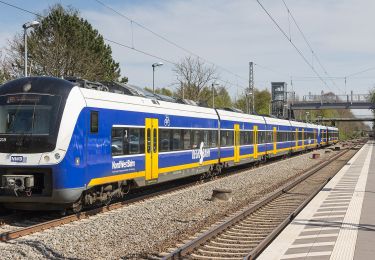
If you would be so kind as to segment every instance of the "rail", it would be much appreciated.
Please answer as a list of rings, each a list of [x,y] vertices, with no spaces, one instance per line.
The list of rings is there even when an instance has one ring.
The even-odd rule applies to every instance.
[[[163,260],[172,259],[182,259],[186,257],[211,239],[220,234],[237,223],[243,220],[247,217],[287,192],[317,172],[333,162],[348,152],[349,148],[318,165],[312,167],[303,175],[285,185],[259,201],[257,201],[244,210],[217,226],[205,232],[189,242],[162,257]],[[245,259],[252,259],[258,255],[275,237],[303,208],[324,186],[328,180],[326,180],[317,190],[308,197],[304,203],[303,203],[295,210],[272,232],[247,255]]]

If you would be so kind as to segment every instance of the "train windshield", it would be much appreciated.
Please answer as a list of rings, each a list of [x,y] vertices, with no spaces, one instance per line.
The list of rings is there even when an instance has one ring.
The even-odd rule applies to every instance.
[[[54,149],[56,142],[57,131],[61,115],[59,114],[61,99],[59,95],[23,93],[19,94],[0,95],[0,136],[2,141],[0,143],[0,153],[36,153],[52,151]]]
[[[58,96],[34,94],[21,94],[17,95],[12,95],[0,96],[0,134],[21,135],[25,134],[30,135],[49,135],[56,121],[57,113],[60,102],[60,97]]]

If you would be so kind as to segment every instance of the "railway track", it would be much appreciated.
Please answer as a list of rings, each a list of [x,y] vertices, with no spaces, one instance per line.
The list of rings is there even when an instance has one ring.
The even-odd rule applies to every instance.
[[[120,208],[133,203],[163,195],[174,191],[188,188],[199,183],[206,182],[212,180],[213,178],[204,179],[204,180],[193,178],[190,180],[184,180],[176,181],[176,183],[160,185],[160,187],[155,187],[151,190],[146,188],[146,191],[138,191],[135,193],[130,195],[127,199],[105,206],[83,211],[79,213],[61,217],[61,216],[55,213],[38,213],[36,214],[28,212],[17,212],[2,216],[0,216],[0,241],[4,242],[21,237],[35,233],[83,219],[89,218],[91,216]],[[232,169],[220,175],[214,177],[222,178],[235,173],[233,172],[241,172],[245,170],[249,170],[249,167],[244,167],[242,166],[235,170]],[[273,160],[261,165],[260,167],[276,162]]]
[[[177,244],[177,248],[173,248],[157,256],[148,256],[152,259],[222,259],[230,260],[239,259],[255,259],[265,248],[292,220],[308,203],[346,163],[356,152],[363,143],[356,143],[317,166],[311,168],[304,174],[280,188],[261,200],[234,214],[222,221],[201,232],[187,241]]]

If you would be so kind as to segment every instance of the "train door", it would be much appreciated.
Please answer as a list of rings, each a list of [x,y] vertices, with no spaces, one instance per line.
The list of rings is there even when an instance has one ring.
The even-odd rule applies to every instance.
[[[258,155],[258,126],[254,126],[253,131],[253,143],[254,141],[253,150],[253,155],[254,159],[257,159]]]
[[[277,152],[277,128],[275,127],[273,127],[273,154],[275,155]]]
[[[305,129],[302,129],[302,149],[306,148],[305,147],[305,131],[304,133]]]
[[[313,138],[313,142],[315,148],[317,141],[316,129],[313,130],[313,136],[314,134]]]
[[[158,178],[158,119],[150,118],[146,118],[145,121],[145,157],[145,169],[146,181],[149,180],[153,180]]]
[[[235,163],[240,162],[240,129],[239,124],[234,124],[234,161]]]
[[[298,137],[299,131],[297,127],[295,130],[295,145],[297,149],[299,145],[299,143],[298,139],[300,139]]]

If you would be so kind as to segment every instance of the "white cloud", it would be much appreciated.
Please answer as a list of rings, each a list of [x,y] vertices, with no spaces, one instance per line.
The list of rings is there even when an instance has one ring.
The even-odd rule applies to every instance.
[[[256,67],[255,72],[256,85],[261,88],[269,87],[271,81],[291,81],[288,75],[299,76],[316,76],[270,20],[255,0],[238,0],[234,1],[218,0],[203,0],[177,1],[116,1],[116,3],[106,2],[118,11],[125,14],[169,39],[215,63],[226,68],[247,79],[249,60],[280,72],[276,73]],[[371,0],[321,0],[317,1],[305,0],[286,0],[293,14],[324,65],[331,76],[342,76],[374,66],[374,57],[375,35],[373,30],[375,2]],[[82,16],[90,21],[105,37],[132,46],[131,24],[125,19],[93,1],[89,5],[66,0],[61,3],[80,7]],[[151,64],[158,60],[112,44],[114,58],[121,63],[121,68],[124,75],[128,76],[132,83],[141,86],[150,86],[152,81]],[[133,30],[135,47],[175,62],[188,54],[161,40],[150,33],[134,25]],[[281,0],[260,0],[288,34],[289,26],[287,12]],[[329,91],[319,80],[309,81],[294,81],[294,87],[301,96],[309,91],[318,93],[322,90]],[[167,64],[156,71],[156,85],[161,86],[170,85],[175,79],[171,65]],[[357,92],[367,92],[373,85],[374,79],[348,80],[347,90],[353,89]],[[295,27],[291,23],[291,35],[293,40],[311,62],[312,56]],[[221,70],[222,78],[246,87],[248,83]],[[4,27],[0,35],[4,45],[4,39],[13,34]],[[343,90],[345,81],[341,80],[336,82]],[[315,59],[313,65],[324,76]],[[362,75],[369,77],[374,75],[374,70]],[[232,94],[237,92],[237,87],[232,87]],[[337,90],[335,86],[331,86],[332,90]]]
[[[297,76],[301,75],[316,76],[277,29],[255,1],[195,1],[164,1],[156,5],[121,5],[113,6],[116,10],[129,16],[173,41],[219,65],[223,66],[245,78],[248,74],[248,62],[252,61],[279,71],[278,74],[256,67],[255,79],[261,87],[269,87],[270,81],[281,80],[290,81],[289,75]],[[341,76],[371,65],[374,55],[375,36],[370,25],[375,21],[371,13],[375,6],[375,1],[300,1],[294,0],[287,2],[296,19],[331,76]],[[108,38],[131,45],[131,36],[130,23],[109,10],[88,10],[81,13],[87,18]],[[123,73],[128,75],[131,81],[142,86],[151,84],[151,65],[156,59],[132,53],[126,49],[113,46],[115,58],[121,62]],[[134,42],[136,47],[176,62],[187,54],[134,25]],[[261,1],[287,32],[289,26],[287,13],[281,1],[265,1]],[[295,81],[296,90],[302,94],[309,90],[318,92],[322,89],[329,91],[320,81],[301,82]],[[170,66],[168,65],[157,71],[158,84],[167,85],[175,80]],[[296,28],[291,24],[291,37],[311,62],[311,55]],[[222,70],[221,74],[223,78],[236,83],[238,79]],[[358,91],[366,92],[371,86],[370,80],[366,80]],[[238,80],[240,84],[246,86],[245,80]],[[343,81],[336,84],[343,86]],[[314,65],[317,66],[317,61],[313,60]],[[323,72],[319,70],[323,77]]]

